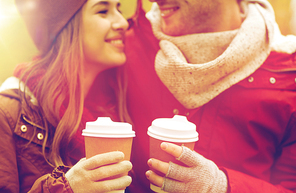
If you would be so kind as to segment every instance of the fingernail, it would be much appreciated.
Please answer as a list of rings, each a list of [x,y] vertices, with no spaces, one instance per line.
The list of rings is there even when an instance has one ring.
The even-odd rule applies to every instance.
[[[167,149],[168,145],[167,143],[163,142],[161,143],[161,147],[163,150]]]
[[[148,162],[147,162],[149,167],[152,167],[152,159],[149,159]]]
[[[147,171],[146,174],[146,178],[149,179],[150,177],[151,171]]]

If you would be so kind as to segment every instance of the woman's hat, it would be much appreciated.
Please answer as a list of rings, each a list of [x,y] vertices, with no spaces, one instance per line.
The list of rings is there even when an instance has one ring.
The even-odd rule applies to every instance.
[[[56,37],[62,29],[83,5],[87,0],[15,0],[18,9],[21,15],[24,20],[28,30],[36,46],[42,54],[46,53],[50,48]]]

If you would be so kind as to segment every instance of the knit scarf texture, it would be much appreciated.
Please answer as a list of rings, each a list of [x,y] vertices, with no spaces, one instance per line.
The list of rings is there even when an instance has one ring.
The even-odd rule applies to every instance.
[[[253,73],[262,65],[269,55],[271,51],[286,53],[290,54],[296,51],[296,36],[282,36],[275,19],[273,8],[266,0],[254,0],[252,1],[242,1],[240,5],[243,11],[242,16],[243,22],[240,28],[235,30],[230,31],[207,33],[192,34],[180,36],[168,36],[161,31],[160,22],[160,11],[157,4],[153,2],[152,9],[146,15],[152,26],[153,32],[156,38],[160,40],[160,49],[156,55],[155,60],[155,69],[158,76],[163,83],[180,103],[188,109],[193,109],[202,106],[224,91]]]

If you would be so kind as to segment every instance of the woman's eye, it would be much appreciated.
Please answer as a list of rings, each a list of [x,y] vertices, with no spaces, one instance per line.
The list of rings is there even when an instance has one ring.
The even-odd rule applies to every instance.
[[[100,14],[107,14],[108,10],[103,10],[96,13]]]

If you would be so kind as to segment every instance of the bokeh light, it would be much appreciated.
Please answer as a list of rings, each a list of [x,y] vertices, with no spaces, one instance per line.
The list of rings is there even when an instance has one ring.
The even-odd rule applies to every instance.
[[[8,0],[0,0],[0,30],[4,28],[11,22],[16,19],[18,15],[16,7]]]
[[[29,61],[37,52],[37,50],[34,45],[26,29],[25,25],[20,16],[15,5],[14,0],[0,0],[0,84],[8,77],[12,75],[13,70],[18,63]]]

